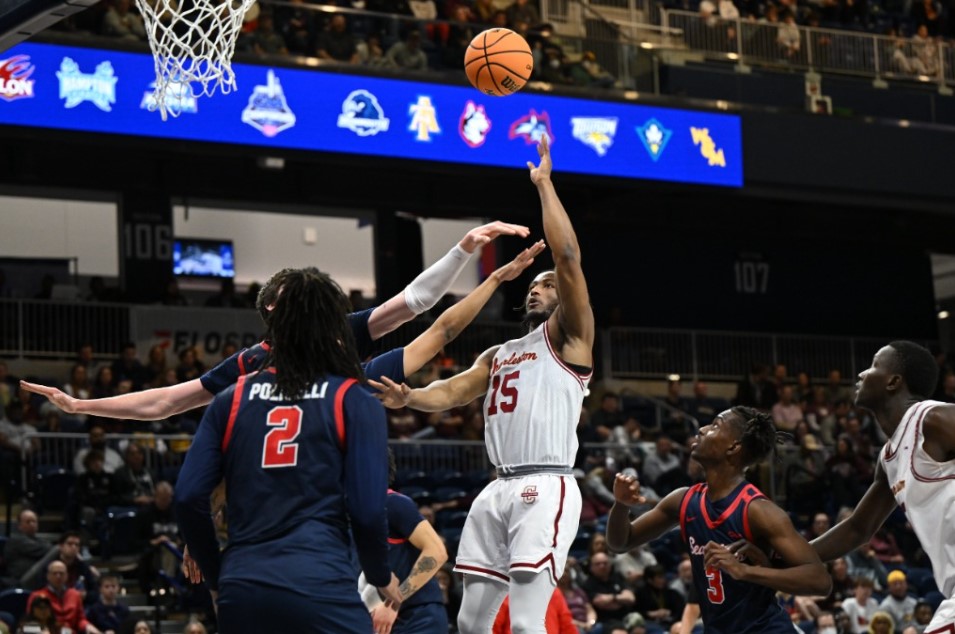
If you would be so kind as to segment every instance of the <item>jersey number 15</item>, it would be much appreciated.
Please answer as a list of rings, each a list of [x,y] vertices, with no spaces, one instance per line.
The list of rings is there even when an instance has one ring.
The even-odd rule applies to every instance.
[[[511,383],[520,377],[520,370],[503,375],[495,374],[492,379],[492,392],[490,401],[487,412],[488,415],[493,415],[498,413],[498,408],[503,413],[509,413],[514,411],[517,405],[518,393],[517,387]]]

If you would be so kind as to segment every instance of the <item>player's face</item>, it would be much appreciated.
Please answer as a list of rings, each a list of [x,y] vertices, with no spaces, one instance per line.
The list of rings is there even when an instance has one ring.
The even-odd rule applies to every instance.
[[[855,398],[855,404],[861,407],[871,409],[879,404],[884,397],[886,385],[894,374],[890,371],[894,366],[894,358],[895,352],[893,348],[886,346],[877,352],[873,359],[871,367],[861,372],[858,376],[859,380],[856,385],[857,390]]]
[[[690,439],[691,457],[704,464],[708,462],[718,461],[724,458],[727,451],[739,442],[738,435],[734,419],[736,415],[730,410],[726,410],[717,416],[712,423],[701,428],[697,436]]]
[[[541,315],[544,319],[551,314],[558,304],[558,299],[555,274],[551,271],[540,273],[531,283],[525,301],[525,315]]]

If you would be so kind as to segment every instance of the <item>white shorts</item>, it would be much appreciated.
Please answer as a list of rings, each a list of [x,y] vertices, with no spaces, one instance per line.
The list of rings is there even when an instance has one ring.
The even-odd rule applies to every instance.
[[[944,601],[940,604],[928,626],[924,629],[924,634],[955,634],[955,596]]]
[[[581,510],[581,495],[575,479],[570,475],[536,474],[492,481],[479,495],[473,503],[461,535],[455,567],[456,572],[479,575],[508,583],[511,570],[523,570],[538,572],[547,570],[555,584],[563,573],[570,547],[576,536]]]

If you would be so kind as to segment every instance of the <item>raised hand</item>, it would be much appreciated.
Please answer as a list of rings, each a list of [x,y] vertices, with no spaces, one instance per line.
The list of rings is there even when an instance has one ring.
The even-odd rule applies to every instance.
[[[77,413],[76,403],[77,399],[54,387],[50,387],[32,383],[21,380],[19,386],[29,392],[41,395],[45,397],[53,404],[66,413],[71,414]]]
[[[459,243],[459,246],[467,252],[472,253],[478,248],[490,242],[497,237],[501,235],[515,235],[525,238],[530,234],[529,228],[525,226],[498,221],[493,222],[477,227],[469,231]]]
[[[550,178],[552,170],[552,163],[549,148],[549,138],[547,134],[543,134],[538,144],[537,148],[540,159],[540,164],[536,166],[528,160],[527,164],[530,171],[530,176],[531,180],[535,185]]]
[[[636,477],[620,473],[615,477],[613,489],[614,498],[617,502],[628,506],[632,506],[638,504],[642,504],[646,502],[646,498],[640,494],[640,484]]]
[[[393,409],[399,409],[407,405],[410,399],[410,395],[411,389],[405,383],[399,384],[382,375],[380,383],[369,378],[367,383],[378,391],[375,395],[382,403],[386,407]]]
[[[545,250],[546,244],[542,239],[535,243],[521,252],[509,263],[498,269],[495,273],[500,276],[501,281],[510,281],[515,279],[529,266],[534,262],[534,258]]]

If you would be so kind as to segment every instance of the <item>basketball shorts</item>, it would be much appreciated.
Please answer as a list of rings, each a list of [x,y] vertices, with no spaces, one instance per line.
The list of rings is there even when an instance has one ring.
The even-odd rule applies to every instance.
[[[563,573],[569,549],[576,535],[581,511],[581,496],[574,477],[548,474],[535,474],[513,478],[499,479],[491,482],[474,501],[462,532],[454,571],[467,574],[475,574],[509,583],[511,571],[548,572],[555,584]]]
[[[955,597],[952,597],[940,603],[934,614],[933,618],[925,629],[923,634],[952,634],[955,630]]]

